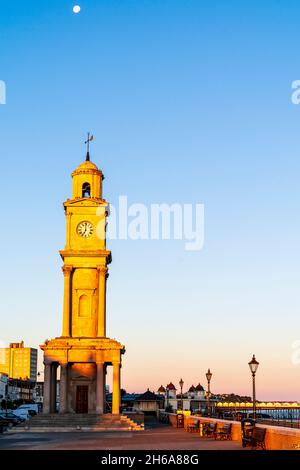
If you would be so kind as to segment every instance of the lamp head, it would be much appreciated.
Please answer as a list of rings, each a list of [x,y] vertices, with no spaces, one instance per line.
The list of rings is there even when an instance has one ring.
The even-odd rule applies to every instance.
[[[211,372],[209,368],[206,374],[207,381],[210,382],[212,377],[212,373]]]
[[[252,374],[255,375],[256,372],[259,364],[259,363],[256,359],[254,354],[252,358],[252,359],[248,364]]]

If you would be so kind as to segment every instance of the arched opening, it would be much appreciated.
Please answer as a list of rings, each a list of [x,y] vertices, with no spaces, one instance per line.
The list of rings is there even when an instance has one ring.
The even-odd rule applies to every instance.
[[[85,198],[90,198],[91,196],[91,189],[90,184],[86,182],[86,183],[83,184],[82,189],[82,197]]]
[[[81,295],[79,299],[79,317],[87,317],[89,316],[88,307],[89,309],[89,304],[87,295],[83,294],[85,295]]]

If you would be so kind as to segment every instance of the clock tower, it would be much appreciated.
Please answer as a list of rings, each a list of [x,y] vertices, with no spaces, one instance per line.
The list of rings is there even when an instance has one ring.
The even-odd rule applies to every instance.
[[[72,198],[67,200],[64,204],[66,219],[66,248],[59,252],[64,262],[63,268],[64,278],[64,307],[62,337],[106,337],[106,294],[107,266],[111,260],[111,252],[106,250],[106,243],[105,234],[108,203],[102,198],[102,188],[103,174],[94,163],[87,160],[80,165],[72,174]]]
[[[112,414],[120,414],[120,378],[121,358],[126,349],[121,343],[106,336],[106,283],[108,276],[108,266],[111,261],[111,252],[106,249],[106,218],[108,214],[108,204],[102,196],[103,173],[90,159],[88,151],[86,160],[78,166],[72,174],[72,197],[64,203],[66,222],[66,241],[64,249],[59,252],[64,264],[62,268],[64,283],[62,335],[43,344],[45,372],[44,381],[44,396],[43,413],[56,413],[56,392],[57,372],[60,367],[60,398],[59,413],[96,413],[101,414],[105,412],[105,379],[107,367],[113,366],[113,389]]]

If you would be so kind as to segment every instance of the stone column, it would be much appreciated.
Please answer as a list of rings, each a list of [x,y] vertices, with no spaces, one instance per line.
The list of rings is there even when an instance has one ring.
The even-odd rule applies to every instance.
[[[113,386],[112,407],[112,414],[119,414],[120,412],[120,363],[113,363]]]
[[[52,363],[51,368],[51,376],[50,395],[50,413],[56,413],[56,401],[57,389],[56,391],[57,383],[57,365],[56,363]]]
[[[106,282],[107,266],[100,266],[96,269],[98,269],[98,315],[97,336],[100,337],[106,337]]]
[[[103,389],[104,405],[104,414],[106,411],[106,380],[107,370],[107,366],[108,365],[104,364],[104,372]]]
[[[103,414],[104,410],[104,397],[103,393],[104,389],[103,382],[104,384],[104,364],[102,363],[97,363],[96,366],[97,366],[96,387],[96,413]]]
[[[59,409],[60,414],[67,413],[68,411],[67,395],[68,389],[68,363],[61,363],[60,366],[61,366],[60,379],[60,411]]]
[[[51,393],[51,363],[44,363],[44,386],[43,407],[43,413],[47,414],[50,413]]]
[[[62,336],[67,337],[71,336],[70,335],[70,314],[71,292],[71,274],[73,269],[72,266],[63,266],[62,271],[63,269],[64,277],[64,293],[63,316],[63,327]]]

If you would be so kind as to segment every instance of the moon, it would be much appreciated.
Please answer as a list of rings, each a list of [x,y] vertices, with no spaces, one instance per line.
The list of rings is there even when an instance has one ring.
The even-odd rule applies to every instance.
[[[81,11],[81,7],[79,5],[75,5],[73,8],[73,12],[76,14],[77,14]]]

